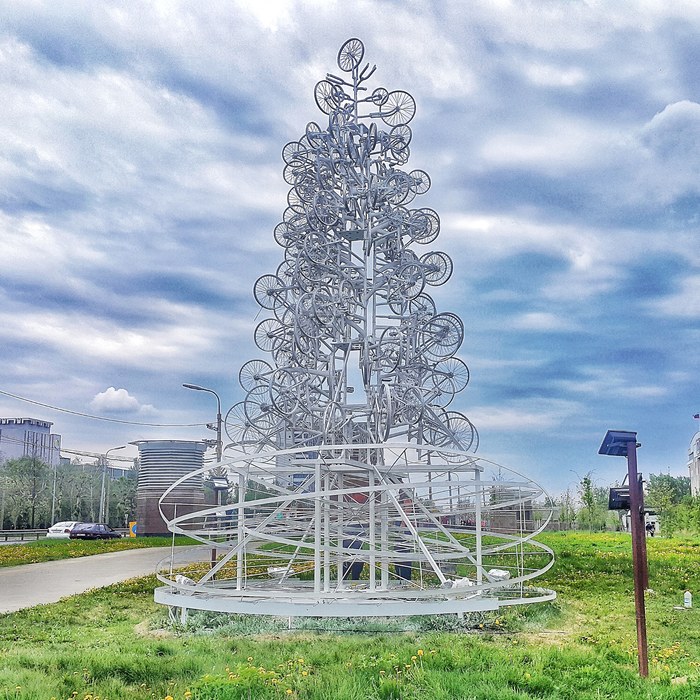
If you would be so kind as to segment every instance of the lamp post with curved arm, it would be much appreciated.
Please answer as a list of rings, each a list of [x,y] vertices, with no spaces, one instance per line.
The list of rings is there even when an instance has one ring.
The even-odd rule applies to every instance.
[[[222,423],[221,400],[217,392],[209,388],[207,388],[193,384],[185,383],[181,386],[185,388],[198,391],[202,391],[213,394],[216,398],[217,402],[217,410],[216,431],[217,435],[216,442],[216,452],[217,462],[220,462],[222,458]]]

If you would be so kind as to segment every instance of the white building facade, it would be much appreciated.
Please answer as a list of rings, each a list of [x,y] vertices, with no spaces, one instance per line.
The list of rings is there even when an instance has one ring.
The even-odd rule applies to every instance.
[[[689,448],[688,466],[691,488],[691,494],[694,496],[700,496],[700,430],[692,438]]]
[[[58,465],[60,461],[61,436],[51,433],[52,422],[31,418],[0,418],[0,463],[10,459],[25,457],[33,457],[39,459],[53,467]]]

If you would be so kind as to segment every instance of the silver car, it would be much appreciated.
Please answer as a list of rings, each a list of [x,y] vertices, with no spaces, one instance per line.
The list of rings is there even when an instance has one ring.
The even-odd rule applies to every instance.
[[[50,527],[47,531],[46,538],[59,539],[69,539],[70,533],[74,527],[80,523],[80,521],[65,521],[63,522],[59,522]]]

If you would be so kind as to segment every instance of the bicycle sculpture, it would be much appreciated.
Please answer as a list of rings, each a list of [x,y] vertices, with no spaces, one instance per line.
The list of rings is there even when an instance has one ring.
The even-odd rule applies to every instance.
[[[315,102],[325,116],[321,123],[309,122],[302,137],[283,146],[284,178],[290,188],[282,220],[273,231],[285,255],[275,273],[263,275],[254,283],[254,299],[269,315],[254,329],[255,344],[267,356],[244,363],[238,376],[246,398],[229,409],[224,426],[232,442],[222,463],[235,487],[235,503],[173,518],[169,526],[215,548],[218,556],[205,567],[178,574],[175,566],[159,576],[168,585],[156,591],[156,599],[173,606],[270,614],[334,616],[424,614],[494,609],[500,605],[552,598],[548,590],[526,598],[524,583],[551,566],[551,552],[532,540],[532,519],[526,511],[543,490],[531,481],[514,478],[489,483],[485,474],[493,465],[475,456],[479,436],[469,419],[450,405],[469,382],[468,366],[455,355],[464,340],[464,326],[457,314],[439,311],[427,290],[448,282],[454,265],[446,253],[428,248],[440,234],[440,218],[434,210],[412,204],[432,186],[428,173],[407,167],[416,102],[408,92],[366,86],[377,66],[363,65],[364,45],[356,38],[342,45],[337,60],[342,76],[329,74],[314,87]]]

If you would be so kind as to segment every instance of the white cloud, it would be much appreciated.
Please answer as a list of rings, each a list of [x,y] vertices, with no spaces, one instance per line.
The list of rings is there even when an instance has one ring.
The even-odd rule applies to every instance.
[[[519,330],[548,332],[555,331],[568,331],[576,329],[576,324],[572,323],[570,319],[560,317],[555,314],[548,312],[528,312],[515,317],[511,324],[513,328]]]
[[[90,404],[92,410],[102,413],[137,413],[144,414],[153,413],[155,409],[152,405],[144,405],[140,404],[137,398],[129,394],[128,390],[121,388],[109,387],[106,390],[95,395]]]
[[[580,411],[580,404],[574,401],[551,399],[530,399],[526,401],[514,401],[502,406],[478,406],[468,411],[469,417],[479,431],[490,430],[497,430],[509,432],[521,432],[544,431],[560,426]]]
[[[683,278],[680,282],[680,288],[676,293],[663,297],[656,301],[649,304],[650,309],[655,313],[671,317],[693,319],[700,319],[700,275],[694,275]]]
[[[574,66],[570,67],[562,67],[550,64],[536,63],[532,63],[525,68],[526,74],[533,84],[540,86],[571,87],[578,86],[586,82],[588,77],[582,69]]]
[[[481,167],[496,166],[512,168],[528,167],[542,173],[561,176],[563,170],[577,169],[596,165],[608,150],[611,137],[605,126],[593,121],[586,121],[570,114],[549,115],[545,112],[539,116],[537,124],[533,124],[526,120],[521,123],[513,125],[518,130],[501,129],[489,136],[482,144],[480,149]]]
[[[656,384],[649,382],[647,377],[641,376],[638,370],[624,365],[614,368],[579,367],[581,376],[574,380],[555,380],[553,384],[564,389],[572,395],[598,397],[606,396],[626,399],[653,400],[668,396],[672,391],[665,378],[661,376]]]

